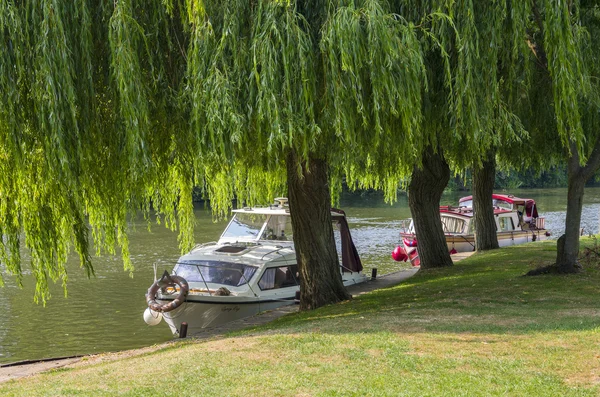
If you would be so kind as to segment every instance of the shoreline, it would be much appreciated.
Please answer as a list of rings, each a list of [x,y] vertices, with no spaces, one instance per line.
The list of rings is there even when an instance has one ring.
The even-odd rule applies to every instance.
[[[198,341],[219,338],[230,332],[246,329],[266,324],[273,321],[282,316],[298,311],[298,305],[288,305],[269,311],[260,313],[250,317],[238,320],[216,327],[206,329],[182,339],[175,338],[169,341],[146,347],[88,355],[30,360],[0,365],[0,383],[36,375],[43,372],[64,368],[73,368],[142,355],[160,350],[171,346],[176,343],[187,342],[194,340]],[[354,297],[380,289],[394,286],[411,277],[418,272],[417,268],[408,269],[383,275],[373,280],[347,287],[348,290]],[[452,255],[453,261],[457,262],[472,255],[474,252],[464,252]]]

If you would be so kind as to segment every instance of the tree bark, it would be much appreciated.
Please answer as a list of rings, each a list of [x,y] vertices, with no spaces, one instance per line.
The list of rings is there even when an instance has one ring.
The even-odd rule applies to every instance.
[[[567,208],[565,222],[565,233],[557,242],[557,258],[556,263],[559,273],[577,273],[580,269],[578,262],[580,229],[585,180],[582,174],[582,170],[579,164],[578,156],[573,156],[569,159],[568,166],[568,179]]]
[[[328,168],[326,160],[311,158],[308,162],[300,159],[294,151],[290,149],[286,161],[288,185],[288,194],[296,254],[300,277],[300,310],[310,310],[328,304],[346,300],[352,298],[343,286],[335,243],[330,210],[331,206],[331,200],[328,182]]]
[[[494,153],[489,153],[487,159],[483,162],[481,167],[474,167],[473,172],[473,202],[476,250],[481,251],[495,249],[499,248],[497,236],[497,230],[494,215],[492,197],[495,180],[495,158]]]
[[[581,219],[585,182],[593,176],[596,171],[600,168],[600,137],[595,141],[595,146],[585,166],[580,166],[580,157],[576,145],[572,143],[570,147],[571,151],[571,155],[568,161],[568,190],[567,209],[565,223],[565,234],[557,241],[557,254],[556,265],[559,273],[575,273],[579,272],[581,268],[578,262]]]
[[[441,196],[450,178],[450,170],[448,165],[439,153],[434,153],[431,147],[424,152],[422,168],[414,167],[408,193],[408,200],[416,232],[421,269],[437,268],[452,265],[452,261],[448,250],[440,218],[439,206]]]
[[[579,243],[581,220],[585,181],[582,177],[569,178],[568,189],[568,197],[565,224],[565,238],[557,242],[557,259],[556,263],[560,273],[575,273],[579,271],[578,259],[579,251]],[[563,243],[562,247],[558,246]]]

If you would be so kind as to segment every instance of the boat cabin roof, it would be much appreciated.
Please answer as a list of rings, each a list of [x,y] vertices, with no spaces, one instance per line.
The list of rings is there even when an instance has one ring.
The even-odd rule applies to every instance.
[[[525,206],[530,203],[534,204],[536,202],[532,199],[515,197],[514,195],[498,194],[492,194],[492,199],[505,202],[509,204],[518,205],[523,205]],[[466,196],[459,199],[459,205],[464,202],[473,200],[473,196]]]
[[[231,211],[234,213],[246,213],[266,215],[277,215],[290,216],[290,211],[288,201],[290,201],[286,198],[280,197],[274,199],[275,203],[268,206],[262,206],[246,207],[239,209]],[[343,211],[337,209],[331,208],[331,217],[344,217],[345,215]]]
[[[511,209],[516,209],[517,206],[524,206],[526,216],[528,219],[532,218],[536,218],[539,216],[535,200],[528,198],[520,198],[513,195],[507,194],[492,194],[492,198],[495,207],[503,207],[507,206]],[[473,196],[467,196],[459,199],[459,206],[465,206],[469,208],[472,207]],[[507,205],[502,205],[503,202]]]

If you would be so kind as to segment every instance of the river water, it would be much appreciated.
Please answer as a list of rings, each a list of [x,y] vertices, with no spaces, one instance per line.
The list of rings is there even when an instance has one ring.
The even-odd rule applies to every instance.
[[[178,248],[177,233],[155,224],[149,232],[145,221],[141,218],[131,223],[130,246],[132,261],[135,267],[132,276],[125,272],[120,257],[106,256],[92,258],[97,275],[89,280],[73,255],[67,266],[69,277],[67,299],[60,284],[51,286],[52,296],[46,306],[33,303],[34,281],[25,264],[24,288],[17,287],[14,278],[5,277],[6,286],[0,289],[0,364],[23,360],[115,351],[151,345],[172,339],[172,334],[164,323],[154,327],[147,326],[141,317],[146,306],[144,295],[154,278],[153,264],[158,264],[159,271],[170,269],[181,253]],[[411,217],[405,194],[392,206],[385,204],[380,195],[343,196],[340,207],[346,211],[354,240],[369,275],[372,267],[378,267],[378,275],[407,268],[407,264],[394,262],[389,255],[399,241],[398,233],[404,219]],[[566,189],[524,189],[510,192],[518,196],[535,198],[541,215],[546,217],[546,227],[552,231],[554,237],[558,237],[564,228],[564,213],[566,206]],[[600,188],[587,188],[585,195],[582,225],[586,233],[598,233],[600,205]],[[195,238],[197,243],[217,240],[227,222],[213,222],[210,213],[199,207],[196,211],[197,223]],[[458,198],[467,194],[463,192],[444,194],[441,205],[457,205]]]

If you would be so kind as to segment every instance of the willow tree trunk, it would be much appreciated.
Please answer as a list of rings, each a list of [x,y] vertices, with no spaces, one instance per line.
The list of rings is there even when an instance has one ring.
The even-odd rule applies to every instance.
[[[473,172],[473,199],[474,221],[476,237],[475,244],[475,249],[481,251],[495,249],[499,248],[497,236],[497,230],[494,215],[492,197],[495,180],[495,175],[496,167],[494,153],[489,153],[487,159],[483,162],[481,167],[474,167]]]
[[[314,309],[324,305],[350,299],[349,295],[342,282],[338,258],[335,243],[330,211],[331,207],[331,200],[328,182],[328,171],[326,161],[319,159],[311,159],[307,163],[299,158],[293,150],[287,156],[286,162],[288,185],[288,194],[296,254],[300,276],[300,310],[307,310]]]
[[[556,264],[560,273],[577,273],[580,269],[578,262],[579,248],[579,241],[584,190],[586,180],[582,174],[582,170],[575,155],[569,159],[568,168],[568,190],[567,207],[565,223],[565,234],[557,241],[557,257]]]
[[[557,241],[557,257],[556,264],[560,273],[577,273],[580,269],[578,262],[580,227],[585,181],[582,177],[576,178],[569,178],[568,191],[568,198],[565,225],[565,234]]]
[[[451,266],[452,262],[447,246],[440,217],[439,206],[441,196],[450,178],[450,170],[448,165],[441,155],[429,148],[423,156],[422,168],[414,167],[408,192],[408,200],[415,228],[418,246],[418,251],[421,263],[421,269]]]
[[[556,265],[559,273],[574,273],[579,272],[581,268],[578,263],[579,243],[582,210],[585,182],[591,178],[600,167],[600,137],[596,139],[594,148],[585,166],[581,166],[579,154],[576,146],[571,143],[571,156],[568,161],[568,190],[567,209],[565,223],[565,234],[558,239],[557,244],[557,254]]]

